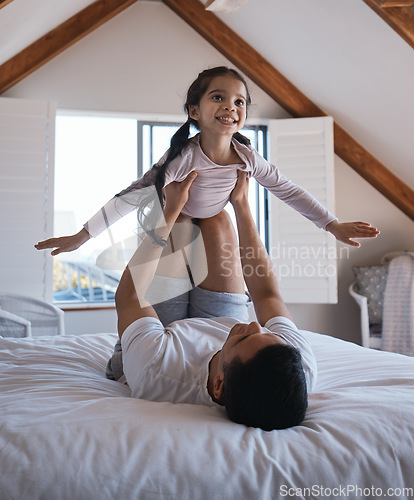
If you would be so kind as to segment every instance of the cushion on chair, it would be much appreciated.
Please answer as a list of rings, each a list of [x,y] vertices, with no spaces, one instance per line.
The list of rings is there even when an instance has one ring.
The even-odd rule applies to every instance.
[[[354,266],[353,268],[360,294],[367,297],[369,321],[370,325],[382,325],[383,307],[384,295],[388,271],[388,265],[384,264],[385,265],[369,266]]]

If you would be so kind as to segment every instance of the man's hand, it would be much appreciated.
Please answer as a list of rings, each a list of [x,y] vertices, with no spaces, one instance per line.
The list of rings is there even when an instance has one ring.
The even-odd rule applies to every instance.
[[[145,295],[154,277],[164,248],[153,244],[151,237],[147,236],[142,242],[130,260],[122,276],[115,296],[115,300],[118,317],[118,331],[120,338],[127,326],[138,319],[144,317],[158,317],[151,304],[146,301]],[[196,176],[196,172],[192,172],[181,182],[173,182],[165,187],[166,203],[164,209],[164,216],[165,224],[160,224],[156,230],[159,237],[166,240],[181,211],[188,199],[188,192]]]
[[[193,182],[197,176],[197,172],[192,170],[182,182],[173,182],[169,184],[163,189],[166,196],[166,204],[164,208],[164,216],[167,223],[169,223],[172,218],[174,223],[188,199],[189,195],[189,190]]]
[[[246,171],[238,170],[238,176],[236,184],[230,195],[230,203],[234,206],[240,203],[248,203],[249,185],[249,179]]]
[[[380,232],[377,228],[373,227],[368,223],[362,222],[355,222],[341,223],[336,220],[330,223],[326,226],[326,230],[330,232],[334,235],[337,240],[352,246],[356,247],[360,247],[360,243],[352,240],[351,238],[373,238],[377,237]]]
[[[245,282],[252,298],[257,318],[263,327],[269,319],[276,316],[283,316],[291,319],[291,315],[280,294],[272,263],[260,238],[255,223],[253,219],[248,201],[248,188],[249,180],[246,172],[239,170],[237,183],[231,194],[230,199],[235,211],[239,238],[239,248]]]
[[[52,238],[39,242],[35,245],[34,245],[37,250],[42,250],[50,248],[56,248],[51,253],[51,255],[57,255],[63,252],[70,252],[75,250],[79,248],[85,242],[90,239],[90,235],[84,227],[83,229],[74,235]]]

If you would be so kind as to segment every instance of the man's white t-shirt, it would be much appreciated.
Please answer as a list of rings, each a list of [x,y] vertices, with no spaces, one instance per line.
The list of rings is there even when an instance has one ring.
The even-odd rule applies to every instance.
[[[214,354],[220,350],[232,327],[240,322],[233,318],[190,318],[173,322],[165,328],[157,318],[145,317],[137,320],[127,327],[121,338],[124,373],[133,397],[154,401],[163,401],[216,406],[208,393],[207,386],[209,371],[209,364]],[[309,393],[314,389],[317,371],[316,362],[311,347],[292,321],[281,316],[270,319],[265,326],[265,330],[274,333],[283,339],[288,344],[300,350],[308,391]]]

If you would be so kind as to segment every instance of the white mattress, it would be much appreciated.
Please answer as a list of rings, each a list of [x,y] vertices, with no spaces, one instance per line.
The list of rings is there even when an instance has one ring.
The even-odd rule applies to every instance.
[[[221,408],[150,402],[131,398],[128,387],[104,378],[104,367],[117,337],[112,334],[24,339],[0,339],[0,496],[2,500],[130,499],[163,499],[186,500],[309,498],[375,498],[391,493],[400,498],[411,498],[414,494],[414,359],[395,354],[373,351],[323,335],[305,332],[317,356],[319,374],[316,394],[311,394],[307,418],[301,425],[287,430],[267,432],[231,423]]]

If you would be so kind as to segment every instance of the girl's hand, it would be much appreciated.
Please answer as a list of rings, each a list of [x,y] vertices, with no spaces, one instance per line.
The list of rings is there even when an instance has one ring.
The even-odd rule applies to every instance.
[[[249,184],[249,179],[246,171],[238,170],[238,176],[236,184],[232,191],[230,195],[230,201],[233,206],[239,203],[248,202]]]
[[[73,235],[60,237],[56,238],[52,238],[39,242],[35,245],[35,249],[42,250],[50,248],[56,248],[51,253],[51,255],[57,255],[63,252],[70,252],[75,250],[78,248],[90,238],[90,234],[89,234],[84,227],[81,231]]]
[[[164,188],[164,192],[166,196],[166,203],[164,209],[164,215],[166,219],[168,215],[169,216],[177,218],[188,199],[189,195],[189,190],[193,182],[197,176],[197,172],[192,170],[182,182],[172,182]]]
[[[337,240],[355,247],[360,247],[360,243],[352,240],[351,238],[375,238],[380,232],[377,228],[373,227],[368,223],[362,222],[355,222],[341,223],[338,221],[333,221],[326,226],[326,230],[330,232],[334,235]]]

